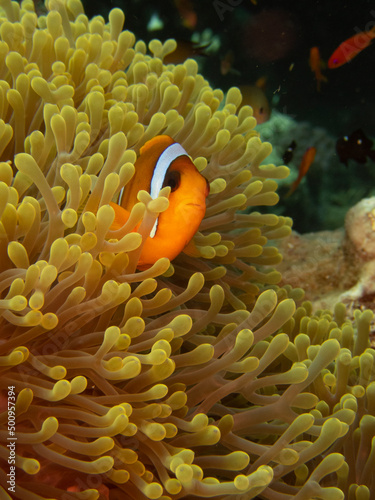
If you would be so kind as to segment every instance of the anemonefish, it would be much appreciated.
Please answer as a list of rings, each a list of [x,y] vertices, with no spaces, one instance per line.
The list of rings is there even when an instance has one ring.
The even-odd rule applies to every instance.
[[[115,230],[121,228],[128,219],[131,209],[137,202],[137,195],[140,190],[147,190],[155,200],[163,187],[170,186],[169,205],[167,209],[159,215],[150,234],[143,245],[137,269],[147,269],[156,262],[159,258],[166,257],[172,260],[189,244],[197,230],[205,214],[206,206],[206,198],[209,192],[209,185],[207,179],[200,174],[184,148],[167,135],[160,135],[146,142],[140,150],[140,155],[135,163],[135,174],[120,195],[119,204],[111,203],[115,211],[115,219],[110,229]]]
[[[349,38],[340,44],[338,48],[334,51],[330,58],[328,62],[328,67],[331,69],[339,67],[346,63],[350,61],[361,52],[364,48],[368,47],[372,40],[375,36],[375,27],[370,30],[359,33]]]
[[[253,116],[257,119],[257,124],[261,124],[269,120],[271,112],[270,104],[264,91],[266,82],[266,78],[261,78],[253,85],[241,85],[237,87],[241,90],[242,97],[242,101],[241,106],[248,105],[252,106],[253,112]]]
[[[327,82],[327,78],[321,73],[322,63],[318,47],[311,47],[310,52],[309,63],[311,71],[314,72],[316,81],[317,81],[317,90],[320,91],[320,86],[321,82]]]
[[[316,153],[316,147],[308,147],[305,152],[301,161],[299,168],[298,176],[296,180],[292,184],[286,196],[288,197],[296,190],[304,176],[306,175],[310,167],[314,161]]]

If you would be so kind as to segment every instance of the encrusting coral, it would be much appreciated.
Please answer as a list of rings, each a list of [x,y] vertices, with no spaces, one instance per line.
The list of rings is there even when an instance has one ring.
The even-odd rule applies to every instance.
[[[36,16],[32,0],[19,3],[3,0],[0,30],[0,198],[1,374],[0,485],[1,499],[124,499],[235,498],[245,500],[260,496],[271,500],[323,498],[370,498],[374,462],[375,410],[374,353],[368,347],[369,312],[357,313],[355,326],[346,320],[342,308],[312,316],[308,304],[294,308],[300,291],[276,286],[280,276],[272,267],[280,261],[280,253],[267,242],[290,233],[290,219],[249,211],[249,207],[276,204],[275,180],[287,176],[288,168],[262,164],[272,146],[259,140],[251,108],[245,106],[236,114],[242,98],[237,88],[231,89],[224,100],[223,92],[211,89],[191,59],[180,65],[163,66],[163,57],[175,48],[175,41],[151,41],[148,48],[129,31],[123,31],[124,15],[118,8],[110,11],[108,24],[99,16],[88,21],[78,0],[49,0],[46,15]],[[169,189],[163,189],[155,200],[142,190],[127,222],[117,231],[110,230],[114,215],[110,204],[134,174],[134,163],[141,146],[158,134],[166,134],[182,144],[211,185],[205,217],[195,238],[196,255],[181,254],[171,263],[164,257],[147,270],[136,272],[142,241],[149,233],[158,214],[167,208]],[[16,397],[15,487],[9,491],[7,390],[14,385]]]

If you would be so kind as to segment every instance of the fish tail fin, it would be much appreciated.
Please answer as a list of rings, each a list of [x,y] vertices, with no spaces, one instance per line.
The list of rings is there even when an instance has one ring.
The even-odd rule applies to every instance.
[[[284,199],[286,199],[290,197],[294,192],[295,191],[297,186],[293,185],[295,184],[293,183],[286,194],[285,193]]]
[[[319,78],[317,80],[317,91],[320,92],[321,88],[321,82],[328,82],[327,76],[326,78],[325,76],[321,74]]]

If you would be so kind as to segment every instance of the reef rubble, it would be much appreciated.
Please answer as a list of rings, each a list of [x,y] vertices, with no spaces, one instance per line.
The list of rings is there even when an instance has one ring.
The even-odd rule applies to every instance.
[[[287,284],[304,289],[305,293],[304,299],[311,301],[314,310],[325,309],[330,309],[338,302],[342,302],[347,305],[348,311],[358,308],[375,310],[375,197],[364,199],[352,207],[347,213],[345,220],[345,227],[337,230],[300,234],[294,230],[290,235],[279,242],[279,249],[283,256],[283,261],[277,266],[277,270],[282,274],[282,284]]]

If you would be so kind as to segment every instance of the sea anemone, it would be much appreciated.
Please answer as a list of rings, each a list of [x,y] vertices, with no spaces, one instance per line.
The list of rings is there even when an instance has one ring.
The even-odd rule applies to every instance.
[[[342,454],[344,436],[352,429],[351,453],[367,460],[362,476],[364,485],[370,485],[374,454],[369,448],[372,420],[355,427],[354,402],[366,395],[371,416],[375,412],[371,354],[364,338],[368,313],[358,314],[358,341],[338,308],[339,321],[323,314],[316,320],[306,304],[295,311],[295,299],[300,299],[300,291],[276,287],[280,276],[272,268],[282,257],[269,241],[290,234],[291,219],[253,211],[253,207],[277,203],[276,180],[287,176],[288,168],[263,164],[272,146],[259,140],[250,106],[240,108],[240,90],[232,88],[225,99],[221,90],[212,90],[191,59],[178,66],[163,64],[163,57],[174,49],[176,42],[152,40],[148,47],[123,28],[124,13],[113,8],[107,24],[100,15],[88,21],[79,0],[49,0],[46,15],[36,16],[32,0],[19,3],[3,0],[0,22],[0,202],[1,370],[0,489],[3,498],[44,499],[168,499],[213,497],[251,499],[258,495],[271,499],[341,498],[356,478],[348,470]],[[197,250],[190,255],[182,254],[172,262],[163,257],[147,270],[136,271],[142,243],[159,213],[168,207],[168,190],[163,190],[155,201],[142,190],[127,222],[120,230],[111,230],[114,212],[110,205],[134,174],[134,164],[141,145],[158,134],[166,134],[182,144],[211,185],[205,217],[194,239]],[[353,365],[347,363],[353,346]],[[15,437],[11,427],[15,412]]]

